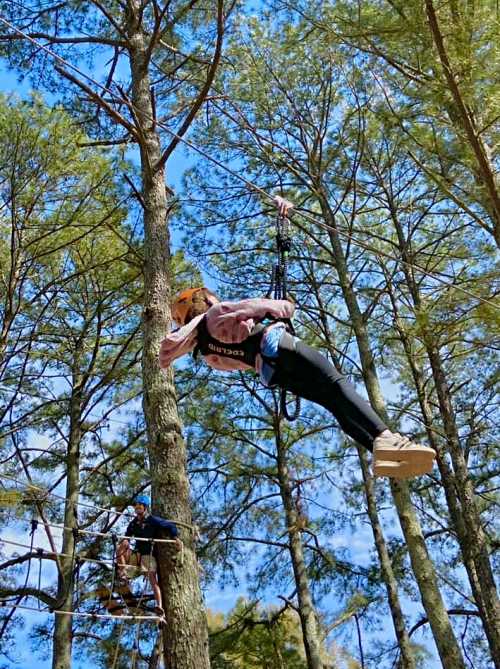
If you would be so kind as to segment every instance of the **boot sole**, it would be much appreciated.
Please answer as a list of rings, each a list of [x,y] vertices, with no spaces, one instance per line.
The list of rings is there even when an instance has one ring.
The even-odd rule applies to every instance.
[[[410,462],[418,466],[423,465],[432,464],[436,455],[434,450],[427,447],[420,447],[416,446],[399,448],[390,446],[381,446],[376,448],[374,452],[375,462],[379,461]]]
[[[375,477],[381,477],[383,476],[398,479],[407,479],[423,475],[432,471],[433,466],[433,462],[424,463],[419,465],[413,462],[402,461],[398,462],[387,461],[383,461],[374,465],[373,472]]]

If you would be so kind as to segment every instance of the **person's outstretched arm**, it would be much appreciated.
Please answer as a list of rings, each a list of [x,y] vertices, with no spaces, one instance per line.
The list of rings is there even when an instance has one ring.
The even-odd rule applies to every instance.
[[[279,300],[264,298],[251,298],[233,302],[221,302],[211,307],[209,314],[209,318],[213,319],[219,325],[226,319],[233,319],[240,322],[252,319],[257,322],[262,320],[267,317],[278,319],[289,319],[293,316],[295,309],[295,305],[291,302],[287,300]]]
[[[196,336],[197,332],[196,328],[199,322],[203,317],[203,315],[195,318],[186,325],[169,333],[161,342],[159,356],[160,367],[164,369],[168,367],[176,359],[192,351],[196,345]]]
[[[182,542],[179,536],[178,529],[175,523],[166,520],[160,517],[156,516],[150,516],[153,523],[157,528],[161,528],[167,531],[169,537],[175,541],[175,547],[177,551],[181,550],[182,546]]]
[[[175,523],[171,521],[166,520],[158,516],[150,516],[152,522],[156,527],[161,528],[167,531],[171,538],[176,538],[178,535],[178,529]]]

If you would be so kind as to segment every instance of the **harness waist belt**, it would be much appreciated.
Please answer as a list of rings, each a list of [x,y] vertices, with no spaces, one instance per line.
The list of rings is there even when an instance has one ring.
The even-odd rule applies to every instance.
[[[260,346],[264,330],[266,326],[259,324],[254,327],[250,335],[244,341],[237,343],[229,343],[221,342],[213,337],[208,331],[206,320],[205,316],[197,326],[197,345],[194,350],[193,354],[195,359],[200,352],[203,356],[210,355],[217,355],[237,360],[242,362],[254,368],[257,354],[260,353]]]

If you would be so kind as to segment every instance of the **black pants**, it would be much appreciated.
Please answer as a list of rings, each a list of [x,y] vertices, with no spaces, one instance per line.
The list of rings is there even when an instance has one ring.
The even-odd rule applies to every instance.
[[[287,333],[282,336],[279,346],[279,353],[271,383],[287,390],[305,399],[316,403],[330,411],[337,420],[344,432],[353,439],[371,451],[374,438],[388,428],[371,407],[356,391],[351,383],[337,371],[333,365],[317,350],[300,341],[295,342],[294,338]]]

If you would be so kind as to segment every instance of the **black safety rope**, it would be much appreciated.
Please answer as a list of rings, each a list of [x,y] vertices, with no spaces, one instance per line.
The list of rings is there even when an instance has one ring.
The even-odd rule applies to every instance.
[[[35,533],[38,527],[38,519],[31,519],[30,543],[30,547],[29,551],[30,553],[30,557],[28,563],[27,571],[23,588],[23,591],[28,586],[29,576],[30,576],[31,564],[32,558],[31,553],[33,553],[34,539]]]
[[[288,254],[291,249],[291,245],[290,224],[288,218],[279,212],[276,219],[276,237],[277,261],[273,267],[271,285],[267,295],[271,296],[275,299],[287,299],[287,282]]]
[[[42,559],[44,555],[44,552],[42,548],[37,548],[37,554],[39,562],[38,577],[38,592],[42,591],[41,590],[41,586],[42,566]],[[41,599],[37,598],[37,603],[39,611],[40,609],[40,600]]]
[[[113,532],[111,536],[112,538],[113,551],[112,554],[112,567],[111,586],[109,590],[109,596],[107,605],[109,605],[113,596],[114,589],[116,576],[117,566],[117,562],[118,558],[117,555],[117,551],[118,539],[116,533]]]
[[[272,271],[271,284],[267,296],[276,299],[286,300],[288,296],[287,274],[288,270],[288,255],[291,249],[292,243],[290,231],[290,223],[287,216],[279,211],[276,220],[276,236],[277,260],[273,267]],[[293,412],[289,413],[287,404],[286,389],[280,389],[280,414],[284,416],[288,421],[293,421],[299,416],[301,406],[299,397],[295,395],[295,407]],[[295,335],[295,331],[291,320],[287,319],[286,323],[290,334]]]

